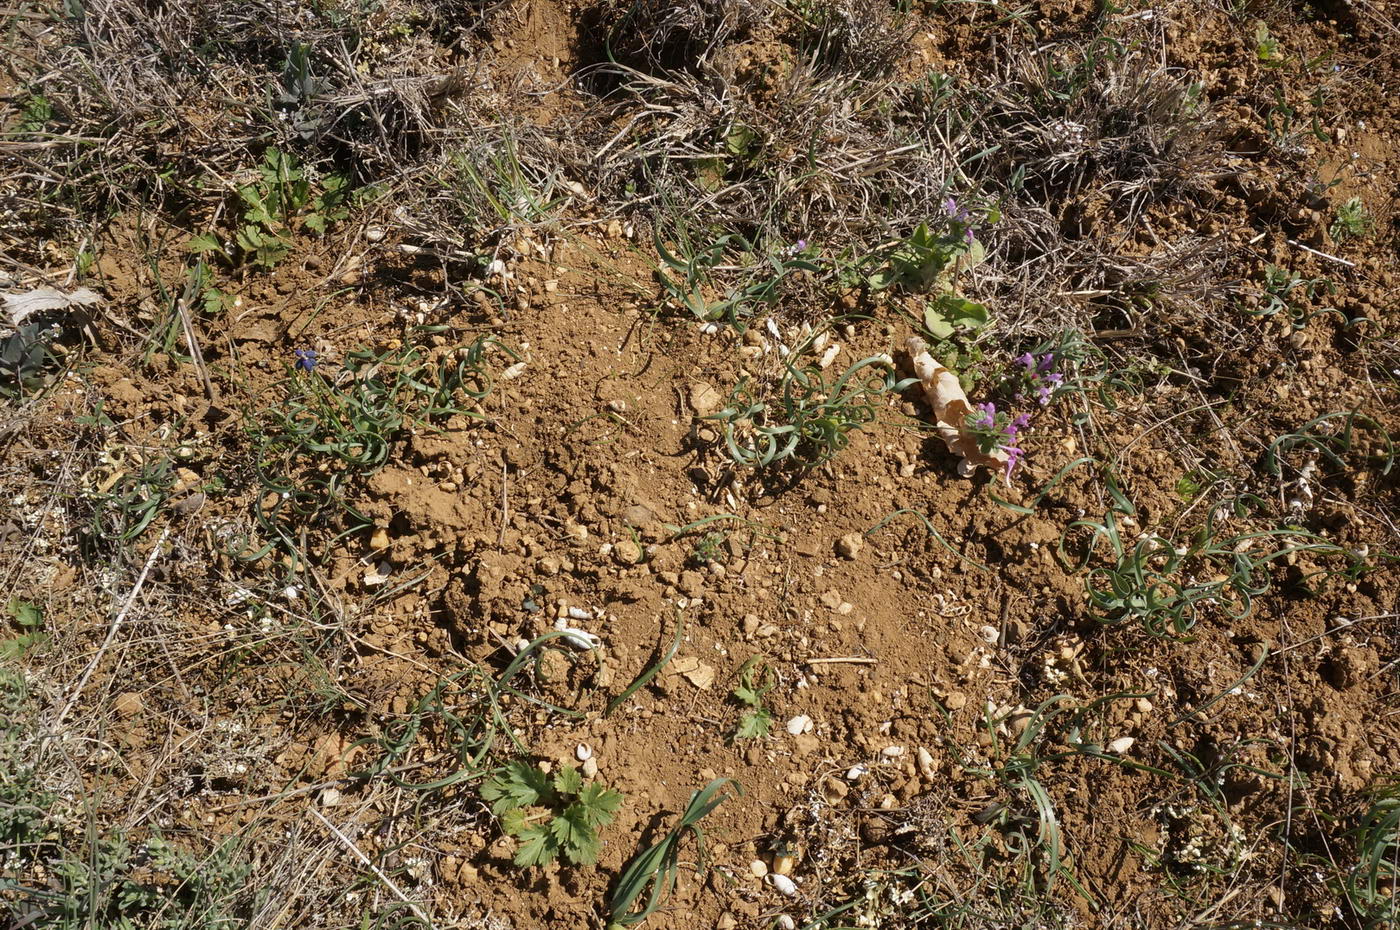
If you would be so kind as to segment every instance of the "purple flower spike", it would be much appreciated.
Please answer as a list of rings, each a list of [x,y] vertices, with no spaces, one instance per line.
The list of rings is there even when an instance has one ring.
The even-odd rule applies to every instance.
[[[1013,471],[1017,467],[1024,456],[1023,450],[1017,447],[1008,446],[1003,448],[1008,454],[1008,459],[1005,468],[1005,481],[1009,484]]]
[[[297,349],[294,351],[295,359],[295,369],[309,373],[314,370],[318,362],[318,356],[316,351],[312,349]]]
[[[1036,361],[1031,353],[1028,352],[1015,359],[1016,362],[1028,369],[1034,369],[1036,366]]]
[[[1052,367],[1054,363],[1054,353],[1048,353],[1041,359],[1037,369],[1038,371],[1043,372],[1049,371]]]
[[[959,211],[958,205],[956,201],[953,197],[948,197],[943,204],[945,211],[951,216],[956,216]]]

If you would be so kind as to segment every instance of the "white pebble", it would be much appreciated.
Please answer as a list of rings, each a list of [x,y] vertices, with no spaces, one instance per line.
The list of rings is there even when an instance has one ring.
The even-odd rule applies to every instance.
[[[795,736],[810,732],[814,725],[812,719],[806,715],[797,715],[790,719],[786,725],[786,729],[789,734]]]
[[[778,917],[777,922],[777,926],[782,930],[795,930],[796,924],[795,920],[787,914],[783,914]]]
[[[905,751],[905,747],[896,745],[890,745],[881,750],[881,754],[887,758],[895,758],[903,755]]]
[[[582,763],[581,768],[581,772],[584,777],[591,779],[597,776],[599,766],[596,758],[591,757]]]
[[[989,625],[984,625],[979,628],[979,634],[982,639],[989,644],[996,644],[1001,636],[996,628]]]
[[[1134,744],[1136,740],[1132,737],[1121,737],[1114,740],[1108,744],[1109,750],[1116,754],[1125,754]]]
[[[781,894],[788,897],[795,897],[797,892],[797,887],[795,882],[787,876],[772,873],[767,876],[768,882]]]
[[[575,751],[576,758],[581,762],[587,761],[593,756],[593,752],[591,748],[585,744],[578,744]]]
[[[849,768],[846,774],[847,781],[855,781],[869,773],[869,767],[863,764],[858,764]]]
[[[768,866],[761,860],[753,860],[750,864],[750,871],[755,877],[762,878],[768,874]]]

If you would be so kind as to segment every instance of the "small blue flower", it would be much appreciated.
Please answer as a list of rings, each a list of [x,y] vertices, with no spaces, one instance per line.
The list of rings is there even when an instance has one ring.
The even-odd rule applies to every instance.
[[[295,369],[306,372],[312,372],[315,368],[318,362],[318,355],[316,351],[312,349],[296,349],[294,352],[296,358]]]

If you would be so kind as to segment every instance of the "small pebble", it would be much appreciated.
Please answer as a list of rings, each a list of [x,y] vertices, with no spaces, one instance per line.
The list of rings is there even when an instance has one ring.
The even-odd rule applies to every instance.
[[[785,875],[769,874],[766,878],[772,886],[781,894],[788,897],[795,897],[797,892],[797,887],[794,881]]]
[[[750,864],[750,870],[753,875],[758,878],[764,878],[768,873],[768,866],[761,860],[753,860]]]
[[[593,752],[591,748],[585,744],[580,744],[576,746],[575,754],[577,759],[581,762],[587,761],[593,756]]]
[[[782,930],[794,930],[796,923],[792,917],[786,914],[781,914],[777,920],[777,926]]]
[[[581,768],[581,772],[584,777],[591,779],[597,776],[599,767],[597,758],[591,757],[583,761]]]
[[[881,750],[881,755],[887,758],[895,758],[903,755],[905,751],[905,747],[896,745],[890,745]]]
[[[1121,737],[1109,743],[1108,747],[1111,752],[1122,755],[1128,751],[1134,744],[1136,740],[1132,737]]]
[[[996,644],[1000,638],[1000,634],[996,627],[985,625],[979,628],[979,635],[987,644]]]

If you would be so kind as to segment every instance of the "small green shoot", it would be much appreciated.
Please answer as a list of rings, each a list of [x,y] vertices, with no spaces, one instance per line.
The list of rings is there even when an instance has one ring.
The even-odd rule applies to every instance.
[[[1400,780],[1390,779],[1372,792],[1369,803],[1355,832],[1356,863],[1343,877],[1341,890],[1352,909],[1367,928],[1393,928],[1400,922],[1400,897],[1396,894],[1400,886]]]
[[[520,867],[540,866],[553,861],[561,855],[576,866],[594,864],[601,848],[598,830],[612,822],[623,799],[623,794],[594,782],[585,783],[576,767],[565,766],[552,776],[544,770],[521,761],[508,763],[503,771],[484,782],[481,787],[482,797],[489,802],[507,832],[520,842],[513,860]]]
[[[1322,308],[1310,313],[1301,305],[1318,297],[1332,294],[1335,288],[1327,278],[1306,279],[1285,268],[1270,264],[1265,266],[1261,290],[1257,297],[1258,303],[1254,308],[1245,310],[1252,316],[1269,317],[1281,312],[1289,316],[1294,331],[1303,329],[1312,318],[1324,313],[1341,313],[1332,308]]]
[[[776,676],[771,667],[763,663],[757,655],[744,662],[738,673],[738,683],[732,693],[733,697],[747,708],[740,718],[733,739],[740,740],[760,738],[770,733],[772,714],[763,704],[763,696],[777,685]]]
[[[1350,470],[1345,456],[1358,450],[1369,450],[1366,460],[1383,475],[1388,475],[1396,462],[1395,442],[1379,422],[1357,411],[1340,411],[1325,414],[1310,420],[1293,432],[1278,437],[1270,445],[1265,456],[1265,465],[1270,475],[1282,476],[1284,456],[1295,449],[1304,449],[1307,454],[1321,457],[1340,474]],[[1365,442],[1367,435],[1375,437],[1370,443]]]
[[[1351,197],[1339,206],[1330,231],[1332,237],[1338,244],[1348,240],[1367,238],[1374,230],[1374,219],[1364,204],[1360,197]]]
[[[615,930],[638,925],[658,910],[674,886],[679,869],[680,844],[688,833],[696,838],[702,870],[705,862],[704,835],[699,823],[731,795],[721,792],[726,785],[732,785],[737,793],[743,794],[738,784],[727,778],[717,778],[693,794],[677,825],[657,843],[631,859],[614,886],[609,901],[607,930]],[[648,888],[650,892],[640,910],[635,909]]]
[[[943,232],[936,232],[923,222],[913,230],[908,237],[889,250],[884,265],[867,279],[867,284],[875,291],[898,286],[911,291],[926,291],[932,289],[950,293],[953,289],[953,278],[956,271],[980,264],[985,257],[985,249],[969,234],[971,223],[954,219]]]
[[[293,235],[299,227],[323,236],[330,224],[348,218],[352,192],[346,177],[336,174],[325,175],[316,183],[311,173],[293,156],[270,146],[265,152],[256,180],[239,188],[238,197],[244,207],[241,225],[234,232],[232,252],[225,248],[215,232],[198,235],[189,240],[188,249],[197,254],[219,253],[234,264],[251,264],[266,269],[274,267],[291,252]]]
[[[31,602],[12,596],[6,605],[6,610],[13,624],[18,627],[20,632],[17,636],[0,641],[0,659],[9,660],[21,658],[33,649],[47,641],[48,635],[43,631],[44,621],[43,610]]]
[[[877,420],[879,400],[904,389],[908,383],[898,379],[886,356],[874,356],[856,362],[831,382],[815,363],[800,369],[788,364],[773,393],[755,392],[746,379],[737,384],[725,408],[709,417],[721,425],[727,449],[735,464],[760,468],[787,462],[808,470],[826,462],[850,445],[851,434]]]
[[[0,338],[0,397],[19,397],[39,390],[48,384],[54,371],[59,367],[60,355],[54,351],[53,345],[59,333],[58,327],[40,322],[29,322],[16,327],[14,331]]]
[[[1269,590],[1268,568],[1294,553],[1305,552],[1320,556],[1347,556],[1342,548],[1303,529],[1288,528],[1252,532],[1217,538],[1214,515],[1195,531],[1178,539],[1145,533],[1134,540],[1122,537],[1119,514],[1109,509],[1101,521],[1082,519],[1071,522],[1059,544],[1061,562],[1074,571],[1088,566],[1101,542],[1109,548],[1107,559],[1091,567],[1084,582],[1094,617],[1106,625],[1135,619],[1154,637],[1186,636],[1196,624],[1200,610],[1210,608],[1233,620],[1250,615],[1255,597]],[[1083,558],[1075,566],[1066,553],[1066,537],[1077,528],[1091,532]],[[1253,550],[1261,544],[1266,552]]]
[[[772,305],[778,298],[783,281],[795,271],[819,272],[821,268],[805,257],[806,243],[799,243],[802,249],[787,249],[776,255],[761,255],[749,241],[736,234],[723,235],[707,246],[696,246],[682,227],[678,231],[678,240],[669,249],[658,230],[654,242],[662,263],[656,271],[657,280],[669,298],[701,321],[727,320],[733,326],[742,327],[759,307]],[[714,281],[721,274],[739,280],[731,286],[721,286]],[[732,255],[735,261],[726,265],[726,257]],[[707,295],[721,292],[723,296],[713,297]]]
[[[1282,63],[1285,58],[1280,41],[1272,36],[1266,24],[1261,21],[1256,24],[1254,38],[1257,58],[1260,63],[1270,67],[1276,67]]]

